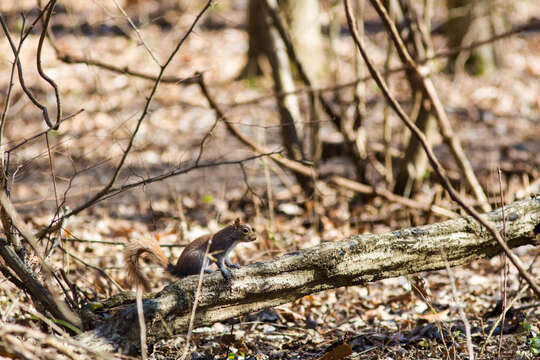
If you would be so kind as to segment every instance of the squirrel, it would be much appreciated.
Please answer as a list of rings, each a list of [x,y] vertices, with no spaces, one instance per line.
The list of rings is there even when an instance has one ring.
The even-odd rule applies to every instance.
[[[234,223],[224,228],[212,235],[205,235],[198,238],[186,246],[181,255],[177,261],[176,265],[171,264],[156,241],[148,238],[135,241],[127,245],[124,251],[124,258],[127,265],[128,278],[128,282],[137,286],[141,286],[146,291],[150,291],[150,285],[148,280],[142,272],[138,259],[144,253],[150,254],[151,258],[166,268],[168,272],[179,278],[200,273],[203,266],[206,273],[212,272],[207,268],[210,264],[210,259],[214,260],[226,281],[231,281],[231,273],[226,267],[239,268],[240,266],[229,261],[228,256],[237,244],[243,242],[251,242],[257,239],[255,232],[250,225],[242,223],[238,217]],[[210,239],[212,240],[208,252],[206,264],[203,264],[204,258]]]

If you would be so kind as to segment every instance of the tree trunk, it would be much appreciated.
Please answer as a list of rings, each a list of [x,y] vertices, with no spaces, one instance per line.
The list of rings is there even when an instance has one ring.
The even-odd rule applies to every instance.
[[[320,25],[319,0],[280,0],[280,7],[285,15],[289,29],[289,33],[297,55],[313,84],[318,85],[318,80],[321,76],[324,68],[325,58],[322,51],[322,37]]]
[[[430,170],[428,160],[424,150],[420,142],[416,136],[409,136],[409,142],[406,149],[404,159],[400,163],[395,182],[394,193],[407,197],[411,197],[416,192],[416,188],[421,180],[425,177],[426,172]],[[415,122],[418,128],[425,134],[430,146],[433,146],[439,137],[438,133],[437,122],[430,109],[431,106],[422,90],[416,89],[416,94],[419,105]]]
[[[317,84],[323,72],[324,66],[324,61],[320,23],[319,5],[318,0],[283,0],[279,2],[280,8],[285,15],[291,40],[295,47],[298,56],[313,83]],[[270,41],[267,30],[268,24],[265,18],[265,0],[249,0],[247,19],[249,42],[246,64],[239,78],[257,76],[262,74],[259,62],[261,56],[266,56],[271,50],[268,45]]]
[[[490,16],[494,16],[491,12],[492,0],[466,1],[468,0],[447,0],[448,16],[448,21],[446,25],[446,32],[449,48],[457,47],[471,44],[472,42],[490,38],[493,34],[492,28],[490,20]],[[495,51],[492,44],[488,44],[477,48],[469,52],[463,52],[451,57],[449,60],[450,69],[454,72],[464,68],[470,73],[474,75],[482,75],[487,73],[494,69],[495,65]]]
[[[266,20],[264,8],[265,8],[264,0],[249,0],[247,16],[248,46],[248,50],[246,64],[241,72],[238,76],[239,80],[245,78],[249,79],[264,74],[259,63],[261,57],[266,55],[268,53],[270,40],[268,36],[268,24]]]
[[[429,168],[428,160],[424,150],[416,136],[409,136],[404,161],[400,161],[400,166],[397,172],[394,189],[394,193],[407,197],[411,197],[416,191],[417,186],[424,177]],[[437,120],[432,112],[431,106],[426,93],[422,88],[422,84],[413,71],[409,70],[406,73],[413,95],[413,108],[410,116],[414,121],[417,126],[426,136],[431,147],[435,144],[438,137]],[[416,59],[421,58],[425,58],[427,54],[432,54],[431,42],[428,34],[422,35],[420,28],[420,20],[417,13],[412,10],[410,1],[399,1],[399,21],[410,25],[402,29],[402,35],[411,55]],[[428,28],[428,24],[423,25]],[[428,62],[427,66],[431,66]]]
[[[199,297],[195,326],[202,326],[258,311],[262,309],[290,302],[309,294],[339,287],[364,284],[373,281],[425,271],[444,269],[447,263],[451,266],[466,264],[473,260],[497,255],[501,250],[496,241],[477,223],[468,216],[439,223],[383,233],[353,236],[340,241],[324,243],[312,248],[293,252],[269,261],[251,264],[233,272],[233,281],[228,285],[219,273],[205,276],[201,293]],[[139,350],[139,339],[136,308],[131,295],[120,294],[119,299],[112,299],[98,306],[86,307],[87,319],[104,319],[98,327],[81,335],[79,339],[97,350],[120,351],[133,354]],[[190,276],[168,286],[159,293],[151,295],[144,302],[148,341],[152,343],[187,329],[190,311],[194,300],[198,277]],[[505,207],[507,243],[512,248],[527,244],[540,245],[540,197],[516,202]],[[501,209],[483,215],[502,232],[503,224]],[[91,309],[99,309],[99,314],[93,313]]]

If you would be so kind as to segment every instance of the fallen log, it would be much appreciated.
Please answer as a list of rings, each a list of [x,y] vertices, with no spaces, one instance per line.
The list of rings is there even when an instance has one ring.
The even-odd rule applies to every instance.
[[[467,216],[447,221],[424,226],[402,229],[380,234],[371,234],[352,236],[340,241],[324,243],[314,247],[289,253],[269,261],[251,264],[233,272],[234,279],[228,285],[218,272],[204,277],[195,320],[195,326],[202,326],[290,302],[309,294],[338,287],[364,284],[373,281],[425,271],[445,269],[445,260],[452,266],[458,266],[481,258],[494,256],[502,251],[496,242],[477,222]],[[86,319],[102,319],[107,315],[98,327],[79,336],[80,340],[99,351],[120,351],[131,355],[139,350],[139,329],[133,295],[122,294],[118,297],[91,308],[98,308],[101,315],[86,309]],[[190,276],[165,287],[161,292],[151,295],[144,300],[144,310],[149,344],[187,330],[199,276]],[[540,197],[513,203],[505,207],[506,227],[506,240],[509,247],[513,248],[527,244],[540,245]],[[502,213],[500,209],[482,215],[502,232],[503,226]],[[128,303],[119,308],[118,303]]]

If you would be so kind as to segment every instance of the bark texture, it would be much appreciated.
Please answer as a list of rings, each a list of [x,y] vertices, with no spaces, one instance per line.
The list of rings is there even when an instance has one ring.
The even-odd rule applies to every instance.
[[[445,268],[445,256],[450,266],[458,266],[480,258],[492,256],[501,252],[497,242],[477,223],[469,217],[463,217],[436,224],[398,230],[385,233],[353,236],[340,241],[325,243],[309,249],[293,252],[267,262],[251,264],[233,272],[233,281],[228,285],[219,273],[205,276],[199,302],[195,326],[201,326],[289,302],[308,294],[344,286],[357,285],[386,278]],[[166,287],[160,292],[144,300],[144,307],[149,343],[183,332],[188,328],[189,312],[194,301],[197,276],[190,276]],[[98,350],[119,351],[132,354],[138,351],[139,341],[136,307],[132,302],[118,310],[118,303],[129,302],[133,298],[122,295],[120,301],[112,301],[102,304],[101,314],[107,314],[107,319],[95,329],[87,332],[80,336],[83,341]],[[540,245],[540,197],[517,202],[505,207],[507,240],[509,247],[514,248],[525,244]],[[484,214],[485,218],[494,224],[501,232],[503,227],[501,209]]]

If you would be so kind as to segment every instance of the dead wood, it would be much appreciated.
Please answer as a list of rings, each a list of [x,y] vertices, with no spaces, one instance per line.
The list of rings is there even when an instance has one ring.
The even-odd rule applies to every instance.
[[[308,294],[344,286],[358,285],[382,279],[445,268],[445,258],[450,266],[458,266],[476,259],[493,256],[501,252],[499,244],[483,227],[470,217],[462,217],[439,223],[418,227],[397,230],[381,234],[370,234],[353,236],[343,240],[321,244],[315,247],[290,253],[266,262],[251,264],[233,272],[234,278],[230,284],[226,283],[219,273],[205,276],[199,300],[195,326],[209,325],[215,322],[255,312],[262,309],[290,302]],[[191,276],[174,283],[144,301],[144,306],[149,344],[187,330],[190,309],[193,302],[198,276]],[[107,319],[96,328],[81,335],[80,340],[98,350],[119,351],[126,353],[136,353],[139,347],[139,336],[136,307],[132,302],[119,310],[109,308],[114,302],[109,301],[101,307],[102,313],[108,313]],[[540,198],[519,201],[505,207],[506,220],[507,244],[512,248],[527,244],[540,245]],[[501,209],[481,215],[501,232],[503,227]],[[123,297],[122,303],[130,298]]]

